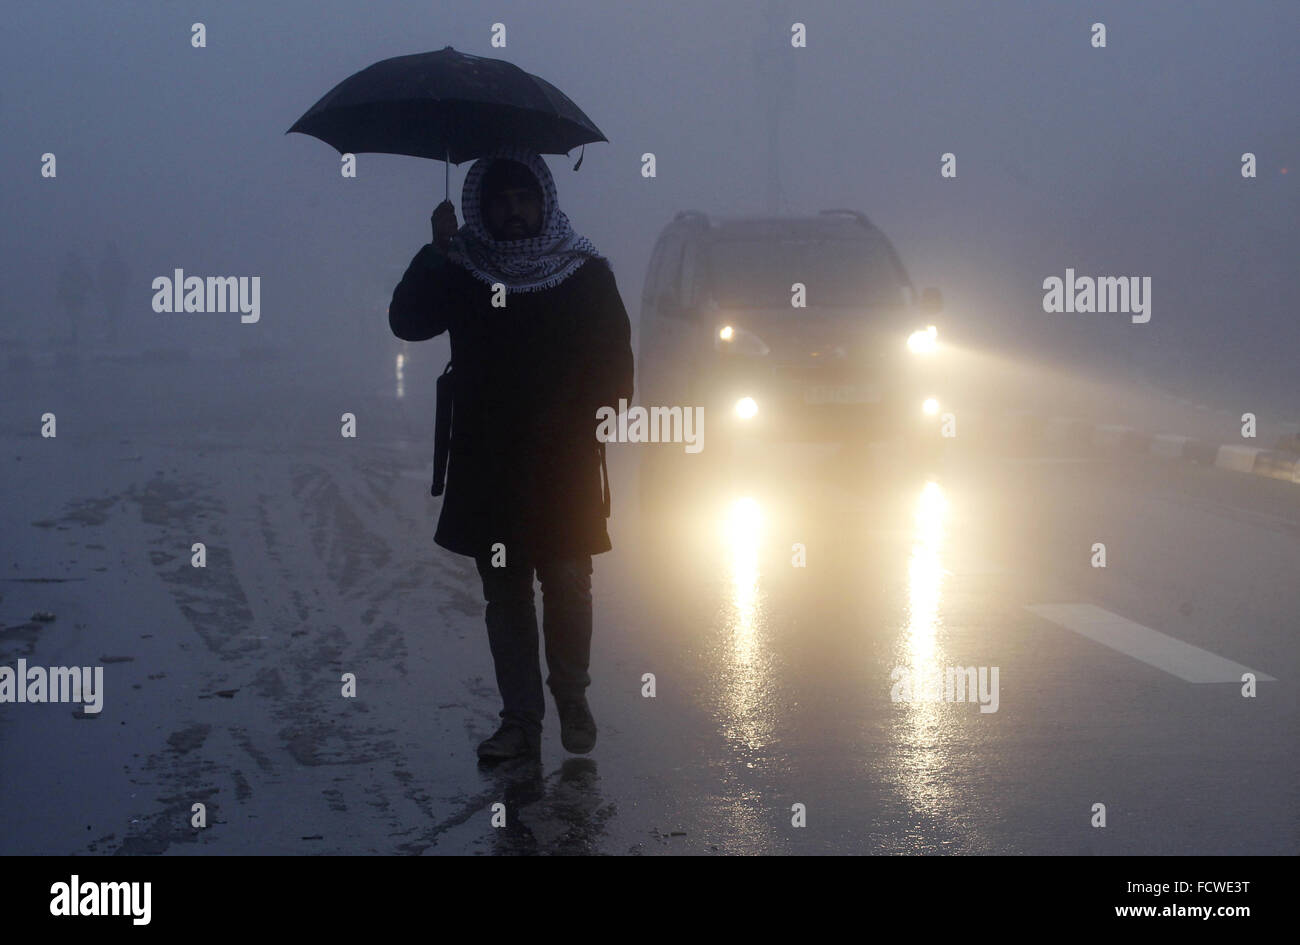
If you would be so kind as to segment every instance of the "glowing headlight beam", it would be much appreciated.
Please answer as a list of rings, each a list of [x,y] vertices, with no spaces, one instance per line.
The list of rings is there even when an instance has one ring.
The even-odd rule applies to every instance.
[[[926,354],[933,353],[937,348],[937,328],[932,325],[923,329],[912,332],[908,339],[907,344],[910,351],[917,354]]]

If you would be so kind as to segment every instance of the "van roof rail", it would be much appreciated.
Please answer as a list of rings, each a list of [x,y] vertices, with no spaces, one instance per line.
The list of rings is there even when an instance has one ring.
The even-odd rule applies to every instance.
[[[835,209],[824,209],[818,212],[823,215],[827,215],[848,216],[853,218],[865,228],[873,230],[876,229],[863,212],[849,209],[837,208]]]
[[[709,219],[707,214],[697,210],[681,210],[674,216],[674,221],[683,220],[694,223],[703,223],[705,226],[709,225]]]

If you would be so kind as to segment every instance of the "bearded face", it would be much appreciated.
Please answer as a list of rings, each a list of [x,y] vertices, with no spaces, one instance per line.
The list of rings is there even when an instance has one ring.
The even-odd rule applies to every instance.
[[[498,159],[487,171],[482,182],[482,208],[484,225],[495,240],[504,241],[524,239],[536,236],[541,230],[544,207],[540,186],[530,170],[518,162]]]

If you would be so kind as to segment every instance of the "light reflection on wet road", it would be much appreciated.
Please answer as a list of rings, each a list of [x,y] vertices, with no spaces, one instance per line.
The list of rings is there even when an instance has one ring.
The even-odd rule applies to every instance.
[[[913,462],[906,448],[884,443],[862,456],[798,461],[787,451],[781,469],[751,463],[681,493],[690,511],[642,517],[648,532],[623,543],[624,568],[605,580],[651,589],[637,603],[654,634],[630,633],[624,639],[652,665],[670,664],[688,693],[675,751],[695,758],[672,814],[696,843],[680,842],[678,849],[754,852],[1074,853],[1293,848],[1286,790],[1267,772],[1269,752],[1285,755],[1278,735],[1297,731],[1294,699],[1259,706],[1275,729],[1266,733],[1233,721],[1236,691],[1197,690],[1113,651],[1054,633],[1023,613],[1023,602],[1040,599],[1106,599],[1111,591],[1087,565],[1091,538],[1103,533],[1121,548],[1153,537],[1133,529],[1131,512],[1110,510],[1115,495],[1148,509],[1147,493],[1178,491],[1168,478],[1188,475],[1145,460],[1101,462],[1085,454],[1050,457],[951,454],[938,462]],[[1241,773],[1271,815],[1243,830],[1218,793],[1212,772],[1246,737],[1261,755]],[[1174,810],[1154,808],[1109,834],[1094,833],[1087,816],[1095,799],[1149,808],[1153,783],[1180,799]],[[1180,571],[1173,551],[1157,572],[1152,599],[1175,615],[1198,579]],[[1255,639],[1219,641],[1219,648],[1254,650],[1294,663],[1293,642],[1265,626]],[[1142,744],[1181,747],[1176,764],[1150,769],[1141,763]],[[1246,486],[1210,472],[1189,489],[1236,490]],[[1132,692],[1151,693],[1164,709],[1154,715],[1130,705]],[[790,807],[805,802],[810,826],[790,827]],[[894,699],[899,669],[912,681],[911,698]],[[807,568],[792,566],[796,541],[807,547]],[[1201,827],[1175,835],[1169,827],[1189,817]],[[1216,736],[1197,742],[1208,714]],[[1223,812],[1209,824],[1201,809]]]
[[[551,708],[541,767],[476,767],[472,747],[495,727],[497,707],[476,576],[466,562],[431,547],[438,502],[427,497],[431,398],[398,360],[403,397],[306,395],[292,379],[259,395],[257,371],[206,385],[196,364],[165,375],[86,371],[79,388],[88,403],[104,389],[125,400],[112,430],[67,437],[64,456],[22,440],[11,482],[30,502],[6,511],[5,532],[23,537],[20,574],[65,573],[86,583],[4,585],[5,656],[45,658],[49,646],[82,663],[113,655],[114,697],[100,722],[31,712],[0,730],[6,757],[29,778],[0,780],[0,803],[30,813],[6,836],[7,852],[773,853],[1296,853],[1296,613],[1300,613],[1300,544],[1291,485],[1134,457],[959,447],[937,462],[917,462],[902,444],[884,444],[857,455],[784,447],[739,461],[715,477],[681,479],[669,509],[639,514],[636,449],[612,449],[614,553],[596,558],[592,704],[602,735],[590,759],[562,753]],[[1087,602],[1276,677],[1250,702],[1232,684],[1195,685],[1033,616],[1026,604]],[[975,704],[892,699],[898,667],[941,673],[949,664],[1000,669],[1000,705],[985,714]],[[197,790],[219,816],[202,836],[185,827],[182,800]],[[210,571],[196,575],[177,555],[200,534],[216,535]],[[363,439],[340,448],[335,420],[344,407],[362,418]],[[364,699],[341,706],[335,682],[343,668],[359,672]],[[47,390],[12,389],[16,409],[37,416]],[[77,777],[41,754],[53,739],[69,746]],[[1113,815],[1104,833],[1089,826],[1090,806],[1103,800]],[[57,812],[78,803],[93,831],[58,820]],[[1089,547],[1107,541],[1111,567],[1090,568]],[[60,612],[53,625],[20,623],[37,608]],[[492,827],[492,804],[506,804],[505,827]],[[806,806],[807,827],[792,827],[792,807]],[[642,695],[647,672],[656,676],[656,698]],[[88,801],[76,784],[101,786]]]
[[[914,687],[917,675],[926,676],[946,666],[942,643],[941,592],[944,574],[942,552],[948,503],[939,484],[928,480],[915,500],[915,530],[908,566],[907,624],[899,636],[897,666],[909,670]],[[935,700],[912,698],[896,713],[893,736],[895,744],[909,749],[900,752],[894,771],[898,789],[917,813],[939,813],[942,809],[945,792],[944,773],[950,766],[945,747],[952,737],[948,718],[951,708]]]

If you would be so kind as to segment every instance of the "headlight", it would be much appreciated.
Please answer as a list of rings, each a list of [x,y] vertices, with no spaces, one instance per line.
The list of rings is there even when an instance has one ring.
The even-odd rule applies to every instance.
[[[743,419],[749,419],[755,416],[758,410],[756,402],[750,397],[743,397],[735,404],[735,411],[738,416]]]
[[[924,329],[915,331],[909,336],[907,344],[910,351],[919,354],[926,354],[934,352],[937,347],[937,326],[930,325]]]
[[[715,349],[723,353],[732,353],[755,356],[766,356],[770,351],[770,347],[751,331],[728,324],[721,326],[715,335],[714,342]]]

